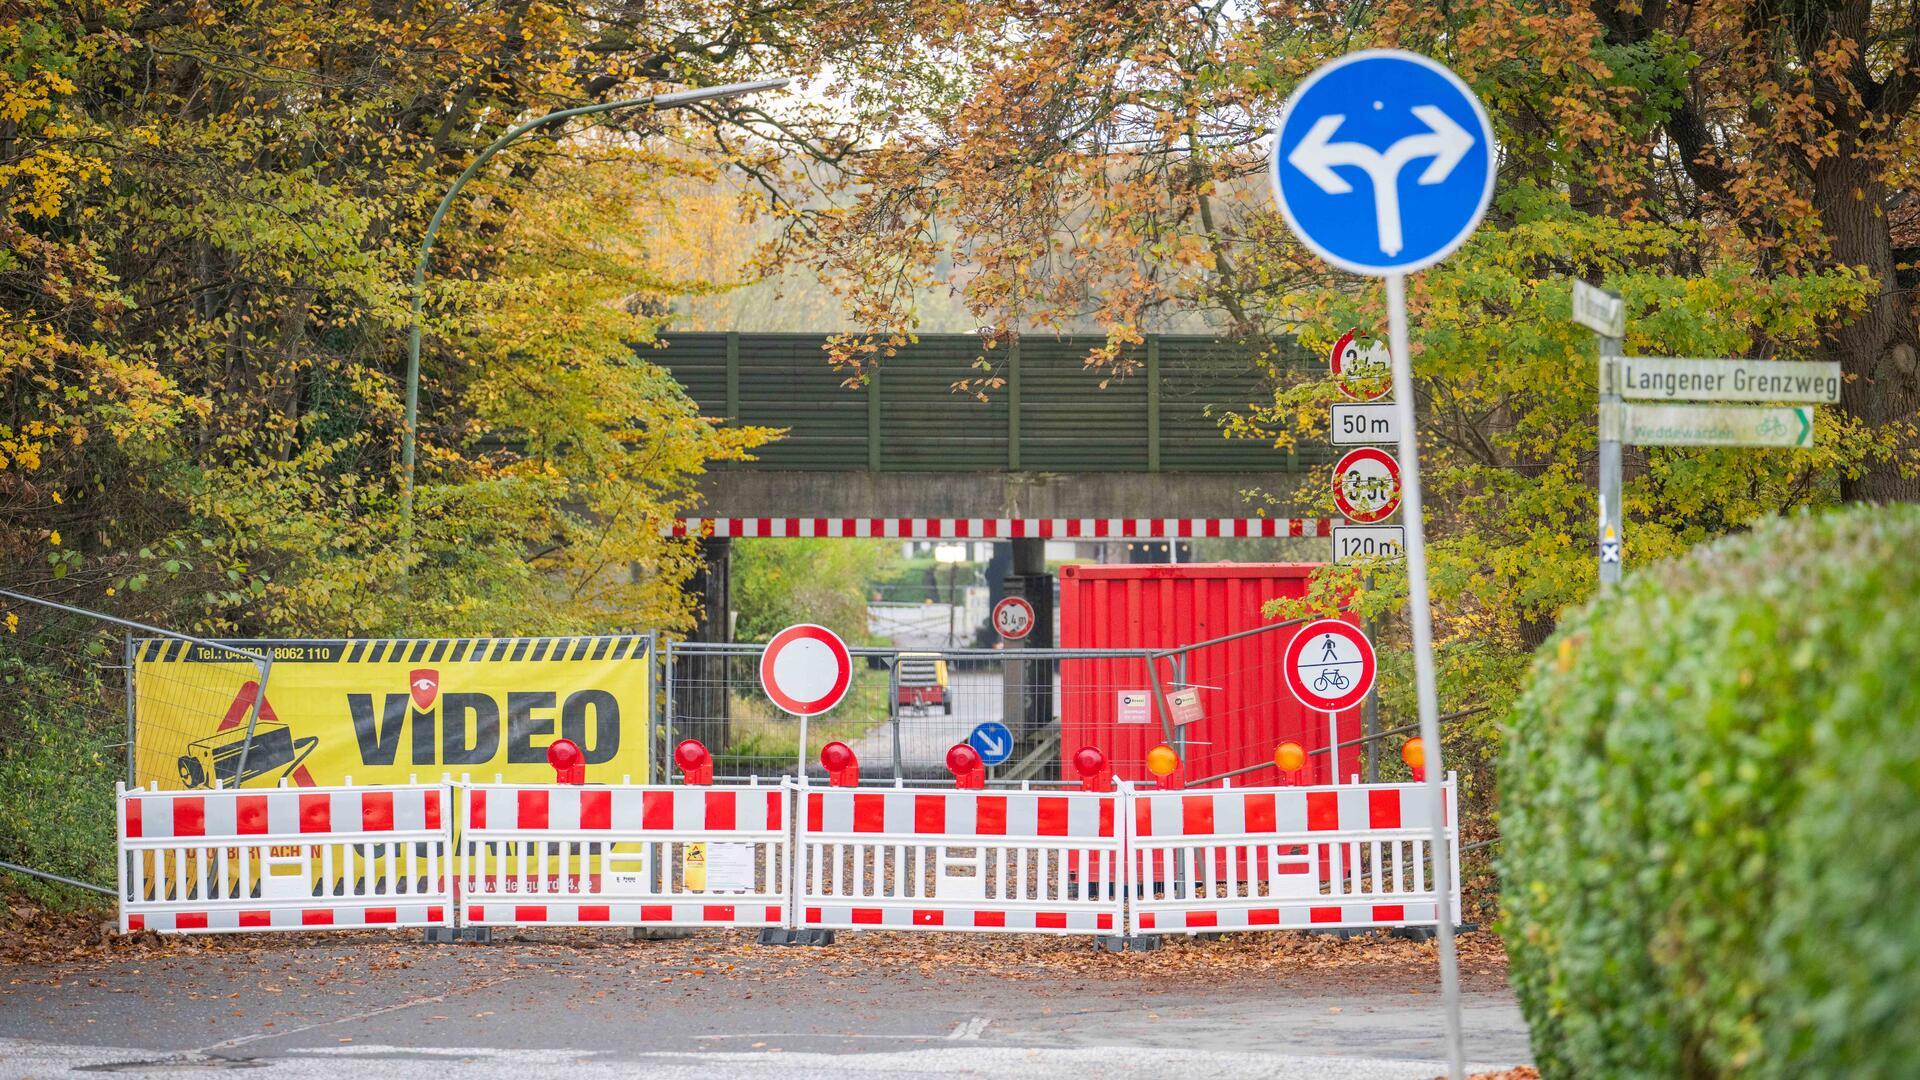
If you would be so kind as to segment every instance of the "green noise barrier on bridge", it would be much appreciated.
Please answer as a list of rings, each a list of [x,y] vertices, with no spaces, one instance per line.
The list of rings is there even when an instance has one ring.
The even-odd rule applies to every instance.
[[[662,348],[642,348],[645,358],[666,368],[709,416],[789,430],[785,437],[757,451],[754,469],[923,472],[1008,471],[1110,473],[1289,471],[1333,459],[1330,452],[1314,445],[1283,453],[1260,440],[1223,438],[1221,417],[1270,399],[1274,373],[1310,368],[1317,374],[1320,360],[1289,341],[1276,356],[1263,357],[1258,347],[1199,336],[1151,335],[1126,351],[1127,371],[1086,367],[1085,356],[1105,339],[1028,337],[987,350],[977,335],[926,335],[884,360],[862,387],[847,387],[845,374],[829,365],[820,334],[687,333],[666,336]],[[956,383],[987,377],[1003,380],[980,398],[954,389]],[[984,355],[994,366],[989,373],[973,366]]]

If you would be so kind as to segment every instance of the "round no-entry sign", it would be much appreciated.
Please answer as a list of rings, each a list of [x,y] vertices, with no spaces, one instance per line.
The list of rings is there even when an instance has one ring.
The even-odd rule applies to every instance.
[[[994,607],[991,614],[991,621],[996,631],[1004,638],[1011,640],[1023,639],[1031,633],[1036,620],[1034,608],[1024,597],[1010,595],[1001,599]]]
[[[1361,630],[1342,620],[1322,619],[1303,626],[1288,644],[1283,660],[1283,672],[1289,689],[1299,701],[1311,709],[1323,712],[1338,712],[1359,704],[1373,687],[1376,674],[1376,656],[1371,642]]]
[[[1352,400],[1373,401],[1385,396],[1392,388],[1390,354],[1385,344],[1379,341],[1360,338],[1356,330],[1349,330],[1338,339],[1329,354],[1330,369],[1342,394]]]
[[[841,638],[825,627],[812,624],[798,624],[780,631],[764,648],[759,667],[761,687],[776,706],[789,713],[801,716],[813,716],[827,712],[840,702],[850,688],[852,669],[850,653]]]
[[[1363,524],[1379,522],[1389,517],[1398,509],[1401,497],[1401,473],[1398,461],[1385,451],[1375,447],[1361,447],[1348,452],[1336,464],[1333,476],[1333,494],[1337,509],[1352,522]]]

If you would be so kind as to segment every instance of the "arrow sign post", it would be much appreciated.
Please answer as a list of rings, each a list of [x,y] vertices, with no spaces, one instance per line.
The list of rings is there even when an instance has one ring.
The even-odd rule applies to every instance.
[[[1621,443],[1636,445],[1768,447],[1807,448],[1812,446],[1813,408],[1809,406],[1759,407],[1723,407],[1688,405],[1614,405],[1612,428]],[[1602,415],[1602,428],[1608,428],[1608,416]]]
[[[1455,74],[1429,58],[1397,50],[1368,50],[1344,56],[1316,70],[1297,89],[1282,113],[1273,150],[1271,176],[1276,199],[1289,224],[1309,248],[1336,267],[1365,275],[1392,278],[1436,263],[1460,245],[1477,225],[1490,198],[1494,176],[1492,129],[1482,106]]]
[[[1436,263],[1460,246],[1477,226],[1490,201],[1495,173],[1495,142],[1490,121],[1476,96],[1456,74],[1425,56],[1398,50],[1364,50],[1329,62],[1304,80],[1286,104],[1278,123],[1271,158],[1271,182],[1282,214],[1303,243],[1332,266],[1385,280],[1393,382],[1404,389],[1396,397],[1410,610],[1420,731],[1429,756],[1425,790],[1434,852],[1447,851],[1435,670],[1406,307],[1405,275]],[[1465,1061],[1451,902],[1442,900],[1436,922],[1451,1078],[1463,1078]],[[1452,894],[1452,869],[1445,858],[1435,858],[1435,885],[1442,897]]]
[[[1622,297],[1576,279],[1572,284],[1570,320],[1595,331],[1599,357],[1598,578],[1603,589],[1619,583],[1623,569],[1622,477],[1620,459],[1622,445],[1809,448],[1813,445],[1814,405],[1839,402],[1843,377],[1839,363],[1623,356],[1625,305]],[[1763,407],[1629,403],[1644,401],[1667,403],[1681,401],[1806,403]]]

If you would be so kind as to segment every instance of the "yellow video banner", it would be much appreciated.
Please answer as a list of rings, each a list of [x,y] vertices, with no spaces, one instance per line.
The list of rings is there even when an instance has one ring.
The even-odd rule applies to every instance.
[[[435,781],[443,774],[517,783],[553,783],[545,749],[557,738],[570,738],[584,751],[588,780],[645,782],[649,776],[649,639],[641,634],[597,637],[271,641],[231,642],[232,646],[271,656],[272,662],[251,746],[246,749],[241,786],[379,784]],[[177,640],[148,639],[134,642],[135,776],[141,786],[157,781],[163,789],[234,786],[257,689],[257,669],[231,652]]]

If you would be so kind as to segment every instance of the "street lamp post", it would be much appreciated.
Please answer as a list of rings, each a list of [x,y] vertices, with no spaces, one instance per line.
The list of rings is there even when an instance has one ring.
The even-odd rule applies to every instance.
[[[405,386],[402,456],[401,528],[404,552],[410,557],[412,542],[418,399],[425,277],[431,249],[440,225],[458,192],[495,154],[520,137],[543,126],[580,116],[641,107],[662,109],[784,87],[793,80],[789,77],[597,103],[555,111],[515,126],[480,152],[449,188],[430,219],[421,243],[413,277],[410,331]]]

